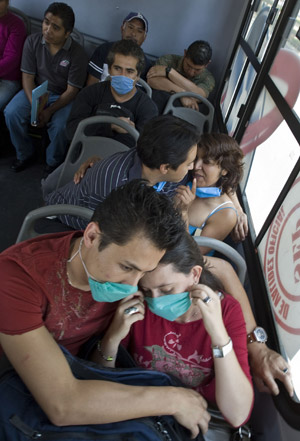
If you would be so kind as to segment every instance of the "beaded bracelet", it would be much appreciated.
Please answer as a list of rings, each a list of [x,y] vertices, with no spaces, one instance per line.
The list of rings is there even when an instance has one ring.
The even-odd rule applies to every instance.
[[[101,340],[99,340],[97,344],[97,349],[101,357],[106,361],[114,361],[114,357],[109,356],[107,357],[102,353],[101,346]]]

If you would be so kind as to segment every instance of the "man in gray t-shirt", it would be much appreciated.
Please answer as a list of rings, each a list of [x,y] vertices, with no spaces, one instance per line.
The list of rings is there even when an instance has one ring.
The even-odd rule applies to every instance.
[[[24,46],[21,65],[23,89],[10,101],[5,110],[6,123],[10,133],[11,140],[16,150],[17,158],[12,165],[12,171],[19,172],[29,166],[34,161],[34,147],[30,138],[27,133],[31,113],[32,95],[32,90],[47,80],[49,93],[47,105],[38,115],[38,127],[47,127],[50,143],[46,152],[46,163],[45,172],[48,173],[56,168],[64,159],[68,144],[64,133],[72,102],[79,91],[84,85],[86,77],[87,57],[82,47],[70,37],[74,24],[74,14],[72,9],[64,3],[52,3],[45,12],[41,33],[32,34],[27,39]]]

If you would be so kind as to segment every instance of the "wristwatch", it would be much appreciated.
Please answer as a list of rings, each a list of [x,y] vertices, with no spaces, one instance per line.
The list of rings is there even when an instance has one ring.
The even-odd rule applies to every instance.
[[[247,335],[247,344],[249,344],[255,342],[263,343],[267,342],[268,337],[266,331],[261,327],[256,327],[252,332]]]
[[[173,67],[166,67],[165,72],[166,78],[170,79],[169,78],[169,74],[172,68]]]
[[[226,356],[232,349],[233,347],[231,337],[226,345],[222,346],[212,346],[213,356],[215,358],[222,358]]]

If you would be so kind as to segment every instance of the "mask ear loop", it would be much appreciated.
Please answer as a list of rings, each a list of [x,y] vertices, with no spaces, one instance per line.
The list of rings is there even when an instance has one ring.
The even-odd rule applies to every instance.
[[[82,236],[78,250],[67,260],[68,263],[72,262],[75,257],[79,254],[81,255],[81,249],[83,241],[83,237]]]
[[[80,242],[78,250],[67,260],[67,263],[71,263],[75,257],[79,254],[82,263],[84,267],[85,268],[81,255],[81,249],[83,241],[83,237],[82,237]],[[72,286],[76,288],[76,286],[71,282],[68,270],[67,268],[67,274],[68,280],[71,285]]]
[[[79,254],[80,259],[83,267],[88,278],[91,278],[95,280],[90,274],[88,271],[86,266],[83,260],[81,252],[83,241],[84,239],[83,236],[80,242],[78,250],[75,252],[67,262],[69,263]]]

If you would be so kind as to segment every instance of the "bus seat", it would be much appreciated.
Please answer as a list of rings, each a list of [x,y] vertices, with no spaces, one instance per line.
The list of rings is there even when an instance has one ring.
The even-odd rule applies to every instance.
[[[83,120],[79,123],[70,146],[65,160],[61,167],[61,172],[57,181],[56,189],[71,181],[75,173],[83,162],[90,157],[96,155],[102,158],[105,158],[117,152],[127,151],[129,147],[111,138],[99,136],[89,136],[84,133],[87,126],[94,124],[103,123],[115,124],[123,128],[137,141],[139,134],[137,130],[126,122],[115,117],[98,115],[90,117]]]
[[[71,34],[72,39],[81,45],[83,48],[84,46],[84,37],[82,33],[80,32],[75,28],[73,28],[73,30]]]
[[[207,132],[211,132],[212,128],[213,121],[214,115],[214,106],[205,98],[200,95],[193,92],[177,92],[179,93],[172,94],[169,99],[163,112],[163,114],[171,113],[175,116],[185,120],[198,127],[201,133]],[[181,106],[180,107],[174,106],[174,101],[182,97],[193,97],[201,101],[200,106],[200,110],[198,111],[188,108]]]
[[[9,11],[21,18],[25,25],[27,33],[27,35],[31,34],[31,23],[30,19],[24,12],[17,8],[10,6],[8,7]]]
[[[203,246],[212,248],[212,249],[217,251],[227,257],[236,267],[236,271],[240,281],[242,285],[244,285],[247,271],[246,263],[243,257],[233,248],[229,245],[217,239],[203,236],[195,236],[194,239],[199,246]]]
[[[54,205],[44,206],[31,211],[27,214],[24,220],[18,235],[17,238],[16,243],[29,239],[33,238],[41,234],[37,232],[34,229],[36,221],[51,216],[56,216],[64,214],[75,215],[73,216],[79,217],[90,220],[93,214],[93,210],[84,207],[73,205],[63,204],[58,205]]]
[[[137,83],[137,86],[140,86],[146,93],[149,97],[150,98],[152,98],[152,89],[148,83],[144,80],[141,78],[140,78]]]

